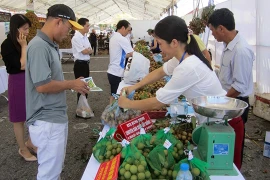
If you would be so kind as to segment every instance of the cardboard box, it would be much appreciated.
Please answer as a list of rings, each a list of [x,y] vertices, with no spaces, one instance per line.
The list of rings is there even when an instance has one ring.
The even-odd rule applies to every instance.
[[[151,129],[153,124],[152,121],[147,113],[145,113],[141,115],[123,123],[119,125],[118,126],[116,132],[114,133],[114,137],[116,140],[121,142],[123,140],[119,138],[119,134],[123,139],[130,141],[134,138],[140,134],[140,129],[141,125],[144,129],[146,133],[147,132]]]
[[[266,131],[266,135],[265,139],[264,148],[263,155],[266,157],[270,158],[270,131]]]

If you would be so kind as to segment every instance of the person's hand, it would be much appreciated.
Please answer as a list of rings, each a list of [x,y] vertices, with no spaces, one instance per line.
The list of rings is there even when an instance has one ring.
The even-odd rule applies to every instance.
[[[82,82],[83,77],[81,77],[79,78],[75,80],[74,80],[73,84],[73,88],[72,89],[81,94],[88,94],[89,92],[89,88],[87,83],[83,81]]]
[[[124,91],[125,92],[127,96],[128,95],[133,91],[137,89],[136,88],[135,85],[131,86],[130,86],[122,88],[121,93],[121,95]]]
[[[128,104],[129,104],[131,100],[130,100],[124,96],[120,95],[120,97],[118,99],[118,103],[119,107],[123,108],[125,108],[123,109],[128,108]]]
[[[17,39],[18,43],[22,46],[20,47],[26,47],[27,45],[26,37],[23,33],[19,32],[19,35]]]
[[[93,52],[92,48],[90,47],[87,49],[89,50],[89,54],[92,54]]]

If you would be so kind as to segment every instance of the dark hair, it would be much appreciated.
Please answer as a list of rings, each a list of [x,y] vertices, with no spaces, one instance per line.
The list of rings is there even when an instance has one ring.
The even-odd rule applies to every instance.
[[[18,38],[19,31],[18,30],[19,28],[26,24],[30,24],[29,25],[31,28],[31,23],[29,19],[25,16],[21,14],[17,14],[13,15],[10,19],[10,24],[9,29],[10,27],[9,35],[13,44],[15,45],[16,49],[20,54],[21,52],[21,46],[18,42],[17,38]]]
[[[124,26],[126,30],[130,24],[127,20],[121,20],[117,23],[116,27],[116,31],[120,29]]]
[[[209,24],[210,24],[215,28],[216,28],[220,25],[224,26],[227,30],[231,31],[235,29],[235,22],[233,13],[228,9],[226,8],[222,8],[214,11],[209,18],[208,23]]]
[[[81,18],[78,20],[78,24],[82,25],[83,26],[88,22],[90,21],[86,18]]]
[[[176,40],[186,44],[186,45],[185,49],[187,53],[191,55],[195,55],[205,64],[206,64],[209,69],[213,70],[209,62],[204,56],[200,50],[196,40],[193,36],[194,35],[190,35],[190,42],[191,43],[187,44],[188,38],[188,29],[186,24],[184,20],[179,17],[175,16],[168,16],[157,23],[157,24],[154,31],[155,35],[156,36],[164,40],[168,43],[171,43],[173,39],[177,39]]]

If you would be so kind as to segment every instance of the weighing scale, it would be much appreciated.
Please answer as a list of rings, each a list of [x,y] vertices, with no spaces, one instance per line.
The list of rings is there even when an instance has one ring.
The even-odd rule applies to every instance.
[[[209,166],[207,171],[209,175],[236,176],[238,175],[237,171],[234,169],[233,162],[234,156],[235,134],[234,129],[228,124],[228,120],[233,118],[240,117],[248,106],[248,104],[243,101],[237,99],[226,97],[206,96],[191,99],[191,103],[196,113],[200,114],[203,118],[207,118],[207,122],[195,128],[192,134],[192,138],[193,142],[197,145],[197,149],[193,151],[194,156],[208,163]],[[209,118],[216,120],[216,122],[209,122]]]

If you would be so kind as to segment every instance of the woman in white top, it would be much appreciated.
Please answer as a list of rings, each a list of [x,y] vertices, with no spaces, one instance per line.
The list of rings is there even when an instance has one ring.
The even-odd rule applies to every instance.
[[[172,77],[168,83],[164,87],[159,89],[156,93],[156,97],[140,100],[133,101],[121,96],[118,102],[120,107],[124,108],[144,110],[159,109],[167,104],[170,104],[182,94],[188,99],[189,99],[201,96],[223,96],[227,93],[223,90],[219,81],[208,60],[203,56],[193,35],[189,35],[187,26],[184,20],[176,16],[169,16],[158,22],[158,23],[155,27],[155,37],[162,52],[172,58],[172,59],[167,62],[160,68],[150,73],[140,82],[132,86],[123,88],[128,93],[159,80],[166,75],[172,75]]]

